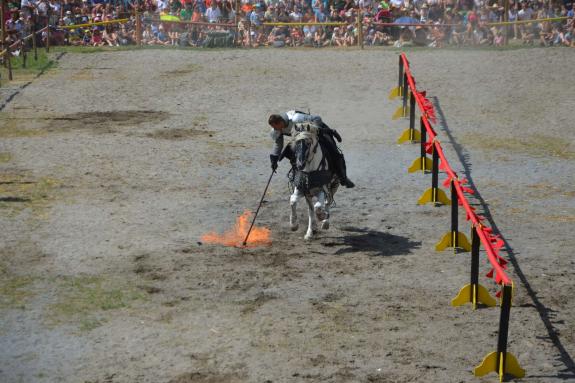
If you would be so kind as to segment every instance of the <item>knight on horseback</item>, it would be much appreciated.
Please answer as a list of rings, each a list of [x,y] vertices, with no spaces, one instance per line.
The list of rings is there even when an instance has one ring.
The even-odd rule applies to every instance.
[[[268,123],[272,127],[271,136],[274,141],[274,146],[270,155],[271,166],[274,171],[277,169],[278,163],[284,156],[291,160],[293,167],[294,159],[293,154],[288,147],[283,151],[284,141],[284,136],[290,136],[295,124],[310,122],[317,124],[320,128],[319,140],[322,147],[326,149],[328,161],[331,167],[339,178],[340,184],[348,188],[352,188],[356,185],[347,177],[345,160],[343,154],[335,142],[334,138],[341,143],[341,137],[336,130],[329,128],[322,120],[320,116],[292,110],[279,114],[273,114],[269,116]]]

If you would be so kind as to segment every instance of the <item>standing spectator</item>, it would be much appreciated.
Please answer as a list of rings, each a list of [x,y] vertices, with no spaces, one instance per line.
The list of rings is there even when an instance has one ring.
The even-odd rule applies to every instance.
[[[213,0],[210,7],[207,9],[205,14],[206,18],[209,23],[217,23],[220,21],[221,17],[221,11],[217,5],[216,1],[214,0]]]
[[[186,21],[190,21],[192,18],[193,12],[192,3],[190,2],[186,2],[184,7],[180,12],[180,16],[181,20]]]
[[[510,4],[508,14],[508,21],[511,22],[517,21],[518,13],[517,3],[512,3],[514,4]],[[512,31],[513,29],[513,39],[517,39],[519,37],[518,35],[519,31],[518,26],[517,24],[513,24]]]
[[[265,36],[263,24],[264,20],[264,7],[261,3],[257,3],[254,10],[251,14],[250,18],[250,22],[252,26],[252,42],[255,42],[255,46],[264,45],[266,41],[266,36]]]
[[[69,10],[65,12],[67,13],[63,19],[64,25],[68,26],[70,25],[74,25],[75,23],[74,17],[72,16],[72,12],[73,11]]]

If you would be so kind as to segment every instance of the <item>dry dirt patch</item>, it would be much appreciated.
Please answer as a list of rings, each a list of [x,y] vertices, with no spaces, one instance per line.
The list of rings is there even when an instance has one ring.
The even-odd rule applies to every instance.
[[[90,129],[98,132],[103,130],[112,129],[116,127],[123,127],[139,125],[146,122],[155,122],[164,120],[168,118],[169,113],[161,111],[126,110],[128,111],[91,112],[84,112],[69,114],[59,117],[46,118],[50,121],[48,127],[48,131],[69,131],[75,129]]]

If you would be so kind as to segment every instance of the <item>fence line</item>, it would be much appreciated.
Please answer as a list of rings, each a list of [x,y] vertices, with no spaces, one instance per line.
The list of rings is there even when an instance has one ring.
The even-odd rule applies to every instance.
[[[503,288],[495,295],[501,298],[501,310],[498,334],[497,351],[488,354],[474,370],[475,376],[482,376],[492,372],[498,373],[501,381],[507,373],[520,378],[525,374],[514,355],[507,351],[507,343],[513,287],[512,279],[505,273],[507,260],[499,255],[499,251],[504,245],[504,241],[489,228],[482,223],[484,217],[478,215],[470,205],[465,194],[473,194],[473,190],[465,186],[467,180],[459,178],[448,162],[436,133],[430,122],[436,122],[433,105],[426,97],[425,91],[418,91],[406,56],[403,52],[399,58],[399,69],[398,86],[394,88],[390,94],[390,98],[402,97],[402,104],[394,114],[393,119],[409,116],[410,126],[398,139],[398,143],[420,141],[421,153],[409,168],[409,172],[422,171],[432,171],[432,187],[424,192],[418,202],[451,205],[451,231],[445,234],[435,250],[443,250],[449,247],[471,252],[471,267],[470,284],[465,285],[451,302],[454,307],[472,302],[474,310],[479,302],[492,307],[497,303],[479,282],[479,247],[483,245],[492,268],[486,275]],[[458,205],[464,206],[467,221],[471,221],[471,245],[464,234],[458,231]],[[448,177],[442,185],[451,189],[451,201],[438,186],[438,177],[439,169],[444,170]],[[420,113],[420,131],[415,129],[415,116],[416,104]],[[432,153],[432,160],[426,157],[428,153]]]
[[[26,67],[27,53],[24,44],[27,40],[32,39],[33,44],[34,56],[36,62],[38,60],[36,38],[36,34],[49,30],[49,26],[47,26],[35,32],[34,32],[27,36],[21,38],[0,52],[0,56],[5,60],[8,72],[8,77],[11,82],[13,79],[13,72],[11,62],[11,51],[15,48],[19,46],[21,47],[22,57],[22,65],[24,69]],[[47,52],[49,48],[47,45]]]
[[[72,25],[59,25],[55,27],[58,29],[69,29],[84,28],[88,27],[105,25],[125,23],[130,21],[130,19],[125,18],[123,19],[119,19],[107,21],[80,24]]]

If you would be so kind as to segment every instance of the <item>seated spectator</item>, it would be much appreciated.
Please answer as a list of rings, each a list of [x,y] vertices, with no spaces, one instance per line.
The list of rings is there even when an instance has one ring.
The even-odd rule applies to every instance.
[[[353,23],[352,25],[348,25],[344,35],[344,46],[351,46],[355,45],[355,41],[356,33]]]
[[[376,31],[374,42],[374,45],[379,45],[381,42],[381,45],[385,45],[386,46],[391,44],[391,35],[385,32]]]
[[[302,32],[299,28],[293,27],[290,32],[290,36],[291,46],[302,46],[304,42],[304,37]]]
[[[496,29],[494,41],[494,46],[498,47],[502,47],[504,43],[504,37],[502,32],[500,29]]]
[[[326,32],[324,28],[325,27],[321,27],[316,29],[313,38],[313,46],[318,48],[321,47],[328,45],[329,43],[326,36]]]
[[[104,44],[101,31],[96,27],[94,27],[94,28],[92,31],[92,35],[90,43],[93,46],[103,46]]]
[[[343,28],[337,27],[335,28],[334,28],[332,36],[331,45],[336,46],[345,46],[345,37],[342,29]]]
[[[107,24],[102,33],[102,40],[110,46],[119,46],[118,36],[117,35],[115,31],[115,27],[111,24]]]

